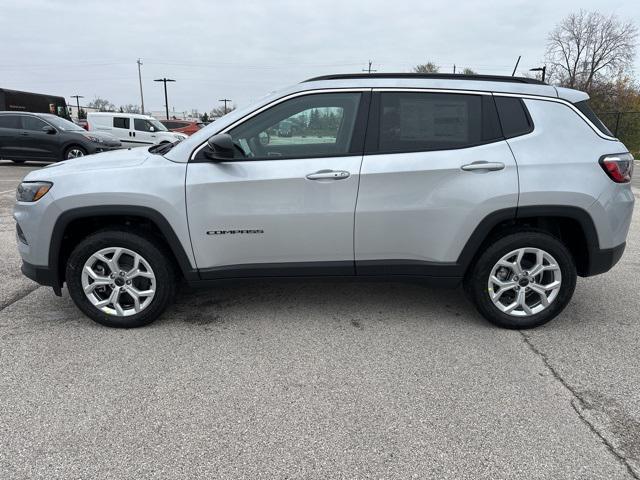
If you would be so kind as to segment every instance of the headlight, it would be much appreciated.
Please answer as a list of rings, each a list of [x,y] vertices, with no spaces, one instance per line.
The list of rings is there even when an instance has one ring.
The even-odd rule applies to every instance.
[[[44,196],[51,188],[53,184],[49,182],[23,182],[17,187],[16,197],[17,201],[24,202],[34,202],[38,200]]]
[[[101,138],[91,135],[87,134],[83,134],[85,137],[86,138],[93,142],[98,143],[103,143],[103,141]]]

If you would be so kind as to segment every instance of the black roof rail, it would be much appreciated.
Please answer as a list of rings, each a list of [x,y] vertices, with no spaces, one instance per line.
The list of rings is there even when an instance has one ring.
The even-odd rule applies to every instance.
[[[396,78],[425,79],[462,80],[474,80],[498,82],[523,83],[530,84],[548,85],[547,83],[532,78],[496,75],[462,74],[430,73],[350,73],[346,74],[336,74],[320,76],[308,79],[301,83],[315,81],[328,80],[357,79]]]

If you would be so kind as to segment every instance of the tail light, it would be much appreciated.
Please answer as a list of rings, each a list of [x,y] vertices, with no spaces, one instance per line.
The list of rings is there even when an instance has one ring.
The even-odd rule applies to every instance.
[[[607,175],[616,183],[627,183],[631,181],[634,165],[634,157],[629,153],[625,153],[621,154],[616,154],[606,155],[600,158],[599,163]]]

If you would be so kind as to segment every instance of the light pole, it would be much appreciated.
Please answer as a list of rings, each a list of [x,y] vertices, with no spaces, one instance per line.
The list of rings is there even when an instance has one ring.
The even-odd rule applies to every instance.
[[[542,66],[544,67],[539,67],[530,69],[529,71],[541,71],[542,73],[542,81],[544,84],[546,73],[546,65]]]
[[[169,120],[169,110],[167,92],[167,82],[175,82],[176,80],[164,77],[161,79],[156,79],[153,81],[158,82],[163,82],[164,84],[165,105],[166,109],[166,120]]]
[[[137,61],[139,77],[139,83],[141,99],[141,112],[143,115],[145,111],[144,104],[143,91],[141,77],[141,67],[142,63],[141,59],[138,59]]]
[[[69,98],[75,98],[77,103],[77,116],[79,120],[80,118],[80,111],[79,98],[84,98],[83,96],[79,95],[74,95]]]

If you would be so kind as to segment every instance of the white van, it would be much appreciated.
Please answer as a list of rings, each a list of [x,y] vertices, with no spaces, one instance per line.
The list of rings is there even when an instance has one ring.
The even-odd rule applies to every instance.
[[[147,115],[126,113],[110,112],[91,112],[87,114],[88,131],[109,132],[122,142],[123,146],[130,147],[136,147],[164,143],[169,143],[183,140],[187,138],[185,134],[171,132],[161,123],[153,117]]]

